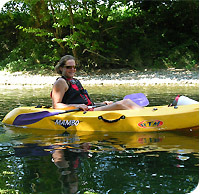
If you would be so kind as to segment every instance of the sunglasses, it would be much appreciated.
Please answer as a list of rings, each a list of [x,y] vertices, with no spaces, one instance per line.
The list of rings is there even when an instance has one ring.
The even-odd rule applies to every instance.
[[[72,68],[76,69],[76,66],[63,66],[67,69],[72,69]]]

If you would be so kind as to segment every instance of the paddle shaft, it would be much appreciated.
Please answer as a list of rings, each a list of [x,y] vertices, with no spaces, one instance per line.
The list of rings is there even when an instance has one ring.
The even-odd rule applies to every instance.
[[[81,109],[80,108],[76,108],[76,109],[65,110],[65,111],[58,113],[60,114],[72,112],[81,111]],[[91,108],[101,107],[102,106],[106,106],[106,104],[101,103],[103,104],[99,103],[97,104],[96,104],[93,106],[88,106],[89,110]]]

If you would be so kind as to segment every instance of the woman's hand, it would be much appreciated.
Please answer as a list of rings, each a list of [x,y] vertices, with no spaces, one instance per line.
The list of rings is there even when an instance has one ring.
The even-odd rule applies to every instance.
[[[84,111],[88,111],[88,106],[84,104],[79,104],[75,106],[78,108],[79,108]]]

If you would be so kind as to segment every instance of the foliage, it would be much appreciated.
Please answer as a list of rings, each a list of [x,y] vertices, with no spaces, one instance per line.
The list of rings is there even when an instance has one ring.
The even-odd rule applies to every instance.
[[[19,194],[18,191],[19,190],[8,189],[2,190],[4,189],[0,189],[0,194]]]
[[[12,0],[5,5],[0,14],[0,50],[1,54],[0,61],[0,69],[8,69],[12,71],[25,70],[53,69],[60,57],[66,54],[72,54],[77,58],[77,62],[80,68],[87,70],[98,68],[131,68],[135,69],[154,68],[166,68],[170,67],[191,69],[198,65],[198,11],[199,3],[195,0],[187,1],[171,0],[157,1],[135,0],[137,1],[123,0],[118,1],[110,0],[72,0]]]

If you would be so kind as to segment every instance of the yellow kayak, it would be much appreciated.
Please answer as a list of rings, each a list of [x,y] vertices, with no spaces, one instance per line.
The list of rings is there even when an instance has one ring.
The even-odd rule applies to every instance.
[[[144,109],[128,110],[104,111],[86,111],[88,112],[74,110],[70,110],[66,111],[49,108],[24,107],[20,107],[16,108],[7,114],[3,120],[3,124],[32,128],[41,129],[64,130],[87,131],[98,131],[121,132],[145,132],[158,131],[173,130],[189,128],[195,128],[199,126],[199,104],[194,104],[190,105],[186,105],[170,107],[166,106],[162,106],[144,107]]]

